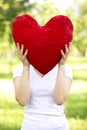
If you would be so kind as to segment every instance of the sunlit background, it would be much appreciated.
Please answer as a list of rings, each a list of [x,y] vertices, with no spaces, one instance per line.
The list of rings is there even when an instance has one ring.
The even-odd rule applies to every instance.
[[[19,15],[25,14],[26,13],[30,15],[36,19],[40,25],[44,25],[50,18],[56,15],[61,15],[59,14],[67,15],[72,20],[74,27],[74,35],[72,44],[73,44],[71,52],[69,58],[67,62],[72,68],[73,76],[73,82],[69,97],[67,101],[65,103],[65,112],[70,126],[70,130],[87,130],[87,0],[0,0],[0,130],[19,130],[22,122],[23,116],[23,107],[19,106],[15,100],[14,95],[14,89],[12,81],[12,77],[13,71],[16,66],[21,63],[19,59],[18,58],[15,47],[12,37],[11,32],[11,26],[14,19]]]

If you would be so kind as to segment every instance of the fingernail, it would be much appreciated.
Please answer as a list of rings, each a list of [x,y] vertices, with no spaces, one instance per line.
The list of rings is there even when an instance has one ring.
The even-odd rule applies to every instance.
[[[19,43],[16,44],[19,45]]]

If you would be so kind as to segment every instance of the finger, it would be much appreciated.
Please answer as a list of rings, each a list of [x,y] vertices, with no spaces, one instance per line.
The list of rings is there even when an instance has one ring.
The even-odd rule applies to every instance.
[[[65,54],[64,54],[63,50],[61,50],[61,54],[64,59],[66,58]]]
[[[24,47],[23,43],[21,46],[20,52],[23,56]]]
[[[68,50],[68,45],[66,43],[65,48],[65,54],[68,54],[69,48]]]
[[[17,44],[17,50],[19,51],[20,50],[20,46],[18,42]]]
[[[28,53],[28,49],[27,48],[24,54],[24,57],[26,57]]]
[[[69,50],[71,50],[72,46],[72,42],[70,42],[69,45]]]

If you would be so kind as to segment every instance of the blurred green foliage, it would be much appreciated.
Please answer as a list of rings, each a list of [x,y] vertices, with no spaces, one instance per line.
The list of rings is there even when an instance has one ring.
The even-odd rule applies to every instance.
[[[74,40],[73,40],[76,47],[76,49],[77,47],[80,53],[81,51],[81,55],[85,56],[86,55],[87,57],[87,21],[86,23],[87,19],[87,0],[85,0],[81,3],[79,3],[79,0],[76,0],[76,4],[78,8],[78,14],[75,18],[75,27]]]
[[[74,8],[73,6],[72,6],[67,9],[66,12],[62,13],[63,14],[69,16],[72,21],[74,25],[74,30],[73,45],[72,50],[70,54],[70,59],[68,60],[68,64],[72,67],[73,73],[74,84],[76,88],[70,95],[68,99],[65,104],[66,108],[65,110],[70,126],[70,130],[87,130],[87,88],[86,90],[87,82],[87,58],[83,57],[87,55],[87,4],[87,0],[84,0],[83,3],[80,3],[80,0],[74,0],[75,4]],[[54,3],[50,2],[50,0],[46,0],[42,3],[37,3],[37,1],[33,2],[35,3],[29,2],[33,0],[0,0],[0,80],[12,80],[12,74],[14,67],[20,63],[19,59],[18,59],[15,47],[12,40],[11,31],[11,26],[12,22],[17,16],[22,14],[27,13],[34,17],[41,25],[43,25],[53,16],[61,14],[61,12],[55,7]],[[23,108],[18,105],[15,101],[14,96],[10,97],[10,94],[6,92],[4,95],[1,91],[0,93],[0,130],[19,130],[22,122],[23,116]],[[82,89],[77,89],[80,88]]]
[[[0,37],[3,36],[1,37],[5,36],[5,32],[9,37],[9,43],[11,43],[10,39],[11,41],[11,27],[12,21],[13,21],[16,16],[17,18],[17,15],[24,13],[26,13],[29,9],[30,11],[33,6],[33,5],[29,3],[29,0],[28,0],[1,0],[0,3]],[[0,39],[1,41],[2,39],[3,38]]]

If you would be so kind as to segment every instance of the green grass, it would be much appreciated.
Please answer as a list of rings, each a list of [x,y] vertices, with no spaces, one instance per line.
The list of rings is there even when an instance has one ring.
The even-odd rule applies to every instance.
[[[68,119],[70,127],[70,130],[87,130],[87,119],[73,118],[73,117],[69,119]]]
[[[75,66],[78,65],[76,66],[81,65],[87,65],[87,58],[83,57],[69,57],[68,61],[67,61],[69,65],[74,66]]]
[[[73,74],[73,79],[76,80],[82,80],[87,81],[87,69],[83,69],[85,68],[81,69],[74,69],[72,70]]]
[[[74,90],[71,91],[68,98],[65,103],[65,112],[70,126],[70,130],[87,130],[87,80],[85,80],[85,77],[81,79],[77,78],[79,77],[79,72],[78,74],[76,80],[73,81]]]
[[[9,96],[9,92],[8,94],[4,93],[6,94],[0,93],[0,130],[19,130],[22,122],[23,116],[23,107],[20,107],[19,104],[16,103],[14,99],[14,98]]]
[[[65,105],[67,117],[69,118],[73,118],[71,117],[75,118],[86,119],[87,117],[87,102],[86,104],[87,100],[87,92],[75,92],[71,94],[70,95],[68,98],[68,100],[67,100]]]
[[[85,85],[84,90],[83,89],[79,90],[74,90],[74,92],[70,93],[70,94],[66,102],[65,103],[65,112],[70,126],[70,130],[87,130],[87,89]],[[86,83],[87,85],[87,82]]]

